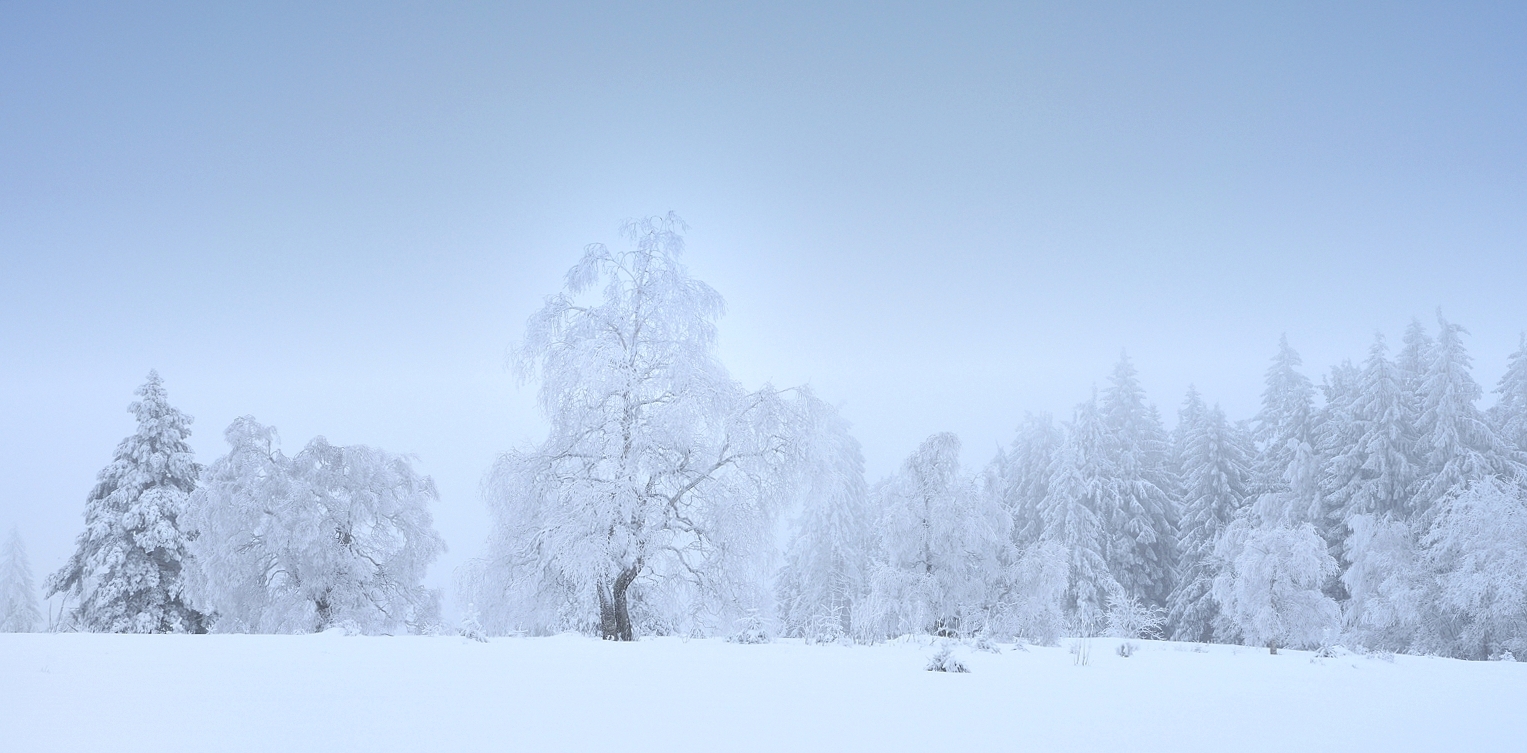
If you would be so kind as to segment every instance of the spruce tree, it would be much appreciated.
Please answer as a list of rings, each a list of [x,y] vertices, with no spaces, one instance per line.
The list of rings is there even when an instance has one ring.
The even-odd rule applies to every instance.
[[[1527,332],[1520,336],[1519,347],[1509,358],[1507,372],[1502,377],[1495,390],[1500,400],[1491,410],[1490,415],[1497,431],[1502,438],[1514,445],[1518,452],[1527,452]]]
[[[1371,347],[1361,374],[1358,391],[1342,430],[1329,432],[1332,442],[1323,487],[1339,519],[1345,521],[1359,514],[1388,514],[1405,516],[1409,511],[1409,488],[1415,473],[1412,454],[1415,443],[1415,431],[1406,408],[1403,372],[1388,358],[1384,338],[1380,334]]]
[[[1070,580],[1066,594],[1066,608],[1082,622],[1081,628],[1095,627],[1111,597],[1123,590],[1109,569],[1108,558],[1110,547],[1104,512],[1116,504],[1110,459],[1111,440],[1095,396],[1076,408],[1072,422],[1067,428],[1065,440],[1056,456],[1051,477],[1050,492],[1044,503],[1045,541],[1057,543],[1066,553]]]
[[[1279,350],[1267,372],[1261,410],[1255,418],[1255,434],[1257,453],[1253,475],[1256,511],[1265,522],[1292,525],[1319,520],[1323,514],[1319,488],[1319,461],[1314,445],[1314,389],[1309,379],[1298,370],[1303,361],[1284,337],[1280,338]]]
[[[1430,354],[1420,392],[1420,414],[1418,418],[1418,456],[1421,468],[1414,490],[1414,510],[1425,517],[1446,495],[1460,492],[1471,482],[1493,477],[1515,483],[1521,483],[1523,469],[1513,448],[1499,437],[1476,406],[1482,390],[1470,373],[1472,362],[1462,343],[1463,328],[1444,319],[1438,312],[1439,332]]]
[[[85,504],[86,530],[77,537],[77,549],[63,568],[47,579],[47,595],[62,594],[74,604],[69,616],[75,629],[93,632],[162,633],[203,631],[203,617],[184,601],[182,574],[189,563],[187,533],[180,529],[180,519],[200,471],[187,442],[192,418],[170,406],[160,376],[151,370],[146,383],[135,392],[141,398],[128,406],[138,423],[137,431],[120,442],[112,463],[102,470]]]
[[[1184,508],[1181,527],[1182,575],[1168,602],[1168,625],[1174,639],[1206,642],[1216,637],[1227,638],[1217,603],[1212,596],[1212,585],[1220,567],[1213,557],[1216,542],[1245,504],[1250,471],[1249,442],[1235,426],[1229,423],[1220,407],[1204,408],[1196,390],[1190,390],[1178,427]]]
[[[23,541],[18,530],[13,527],[0,554],[0,633],[34,632],[41,627],[42,621],[35,585]]]
[[[1176,485],[1168,466],[1169,442],[1154,407],[1147,404],[1134,367],[1126,355],[1115,367],[1101,405],[1110,437],[1109,446],[1115,502],[1106,513],[1104,522],[1113,537],[1109,567],[1127,594],[1149,605],[1163,606],[1172,588],[1177,557],[1177,509],[1169,493]]]

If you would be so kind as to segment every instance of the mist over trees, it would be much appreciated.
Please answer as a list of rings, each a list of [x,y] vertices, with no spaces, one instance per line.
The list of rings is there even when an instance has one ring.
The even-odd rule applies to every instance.
[[[749,642],[784,636],[815,642],[879,641],[907,634],[1052,642],[1062,635],[1122,634],[1293,648],[1333,644],[1480,659],[1527,654],[1527,338],[1512,356],[1488,411],[1459,327],[1438,314],[1434,329],[1412,321],[1394,352],[1380,334],[1359,363],[1342,362],[1314,381],[1286,337],[1272,350],[1257,414],[1237,421],[1190,386],[1169,433],[1127,355],[1064,421],[1041,413],[1019,417],[1013,440],[984,465],[966,467],[959,436],[940,432],[921,442],[889,477],[871,483],[849,421],[805,386],[742,386],[716,355],[722,297],[683,266],[683,222],[672,214],[628,223],[621,250],[593,244],[530,320],[511,362],[522,383],[533,383],[550,429],[543,440],[501,454],[481,485],[492,522],[485,553],[456,572],[465,634],[579,632],[625,642],[646,635],[727,635]],[[279,450],[276,430],[245,416],[226,428],[227,453],[203,467],[186,444],[192,419],[169,405],[162,381],[152,371],[130,408],[138,423],[91,489],[75,554],[44,583],[48,596],[64,596],[58,629],[118,632],[433,632],[439,628],[441,595],[422,586],[426,570],[445,548],[429,514],[438,492],[405,455],[314,439],[292,457]],[[0,558],[0,629],[31,630],[41,625],[24,548],[14,534]]]

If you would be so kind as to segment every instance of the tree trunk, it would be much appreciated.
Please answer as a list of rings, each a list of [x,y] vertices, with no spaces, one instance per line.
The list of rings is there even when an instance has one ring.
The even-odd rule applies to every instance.
[[[620,572],[611,587],[607,589],[601,584],[598,589],[601,637],[605,640],[622,641],[634,641],[634,635],[629,614],[628,597],[628,588],[640,572],[640,562]]]
[[[1277,655],[1278,649],[1277,642],[1274,640],[1269,640],[1268,645],[1269,651],[1271,655]]]

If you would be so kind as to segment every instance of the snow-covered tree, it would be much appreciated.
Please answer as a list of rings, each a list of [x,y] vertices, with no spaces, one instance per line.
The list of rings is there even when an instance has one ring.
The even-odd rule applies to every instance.
[[[1382,335],[1376,338],[1361,374],[1358,392],[1339,431],[1333,431],[1323,488],[1338,517],[1343,520],[1362,514],[1387,514],[1406,515],[1410,513],[1409,490],[1416,473],[1412,456],[1415,440],[1415,431],[1406,408],[1403,374],[1387,357]]]
[[[38,602],[38,598],[24,543],[17,529],[12,528],[4,546],[0,551],[0,633],[35,632],[42,626],[42,618]]]
[[[777,588],[784,635],[821,641],[854,634],[852,615],[865,590],[871,547],[871,530],[863,458],[859,443],[849,433],[849,423],[828,405],[806,395],[813,423],[804,457],[807,465],[802,480],[803,507],[789,543]]]
[[[1113,540],[1109,548],[1109,568],[1126,593],[1149,606],[1163,606],[1173,587],[1178,556],[1177,545],[1178,510],[1169,492],[1177,484],[1169,469],[1170,445],[1154,407],[1147,404],[1134,367],[1126,355],[1116,365],[1100,406],[1109,435],[1108,447],[1111,494],[1106,497],[1111,503],[1104,510],[1104,523]]]
[[[1519,486],[1486,476],[1440,501],[1437,518],[1424,540],[1432,567],[1438,573],[1437,616],[1429,637],[1435,644],[1427,647],[1465,658],[1487,659],[1507,650],[1517,656],[1527,655],[1527,498]]]
[[[1490,477],[1521,484],[1523,467],[1516,449],[1499,437],[1476,405],[1483,392],[1470,373],[1472,360],[1462,344],[1463,328],[1444,319],[1438,312],[1439,333],[1429,352],[1429,358],[1420,390],[1420,413],[1417,420],[1418,450],[1420,468],[1414,487],[1413,503],[1417,513],[1425,515],[1442,499],[1463,489],[1472,483]]]
[[[1181,576],[1168,602],[1167,623],[1175,640],[1209,641],[1223,631],[1218,605],[1211,595],[1212,583],[1222,564],[1214,559],[1215,545],[1227,527],[1241,511],[1247,500],[1250,471],[1249,439],[1227,420],[1220,407],[1204,408],[1196,390],[1190,390],[1178,424],[1179,463],[1183,500],[1181,531]]]
[[[1065,435],[1048,414],[1027,414],[1010,449],[1000,452],[988,469],[987,488],[998,496],[1012,518],[1014,542],[1020,549],[1031,547],[1042,539],[1045,526],[1043,512],[1045,500],[1050,492],[1051,475],[1054,471],[1056,457]]]
[[[716,356],[716,320],[724,310],[721,295],[689,274],[680,261],[683,223],[672,215],[628,223],[623,232],[633,244],[623,252],[592,244],[567,276],[564,292],[551,296],[531,320],[515,359],[520,377],[539,381],[539,402],[551,425],[549,436],[536,446],[500,457],[485,484],[494,526],[487,556],[464,571],[463,582],[483,612],[489,631],[519,628],[534,632],[581,628],[609,639],[632,640],[640,622],[657,631],[725,626],[748,610],[768,606],[775,516],[795,484],[792,474],[802,420],[799,406],[769,386],[749,393],[731,378]]]
[[[1110,538],[1105,526],[1106,515],[1117,502],[1110,459],[1112,441],[1095,397],[1076,408],[1072,422],[1068,425],[1065,440],[1057,454],[1043,513],[1045,524],[1043,540],[1059,545],[1066,554],[1069,583],[1065,605],[1069,613],[1089,622],[1101,618],[1108,596],[1123,589],[1109,569]]]
[[[420,585],[427,568],[446,547],[433,528],[428,505],[439,498],[432,480],[415,473],[408,458],[365,446],[333,446],[320,436],[290,459],[277,448],[277,432],[247,416],[235,420],[224,433],[231,450],[207,468],[202,486],[192,497],[187,520],[198,534],[193,544],[199,566],[189,588],[196,604],[212,616],[212,628],[220,632],[288,633],[318,631],[340,626],[367,633],[423,628],[438,617],[438,594]]]
[[[1303,361],[1289,344],[1285,335],[1279,342],[1279,351],[1266,373],[1266,384],[1262,398],[1262,407],[1255,420],[1254,438],[1258,447],[1253,472],[1253,490],[1258,516],[1269,524],[1293,526],[1306,522],[1321,523],[1324,510],[1319,486],[1321,461],[1315,449],[1314,388],[1307,377],[1298,371]]]
[[[942,433],[926,439],[893,477],[877,489],[879,513],[876,561],[872,567],[870,592],[864,611],[866,637],[921,633],[941,635],[973,634],[987,629],[993,618],[998,581],[1013,558],[1009,516],[991,496],[978,493],[974,480],[960,470],[960,441],[954,434]]]
[[[1229,564],[1214,580],[1213,593],[1223,612],[1248,643],[1267,646],[1272,654],[1280,647],[1296,647],[1316,644],[1339,625],[1339,605],[1322,591],[1324,583],[1336,573],[1336,563],[1312,525],[1307,522],[1296,527],[1280,525],[1248,526],[1244,517],[1233,523],[1221,540],[1218,555]]]
[[[62,594],[75,605],[68,616],[72,628],[94,632],[162,633],[203,631],[202,617],[183,597],[183,575],[189,560],[188,536],[180,521],[189,494],[195,489],[199,470],[187,441],[192,419],[169,405],[161,378],[154,371],[136,392],[140,399],[128,407],[138,422],[137,431],[119,444],[112,463],[98,474],[97,482],[86,500],[86,529],[77,539],[77,549],[63,568],[46,579],[47,596]]]
[[[1436,579],[1421,542],[1417,524],[1392,513],[1360,513],[1347,518],[1348,535],[1346,546],[1349,562],[1340,577],[1350,598],[1344,603],[1344,619],[1349,636],[1361,645],[1393,651],[1422,650],[1429,642],[1422,630],[1435,625]]]
[[[1490,412],[1498,434],[1520,451],[1527,452],[1527,332],[1520,336],[1519,347],[1509,358],[1507,371],[1500,380],[1495,390],[1500,399]]]

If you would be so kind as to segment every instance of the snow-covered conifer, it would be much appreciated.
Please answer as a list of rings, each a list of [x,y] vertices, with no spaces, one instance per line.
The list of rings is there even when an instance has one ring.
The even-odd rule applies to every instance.
[[[1323,487],[1338,516],[1344,520],[1360,514],[1409,514],[1409,491],[1415,472],[1412,454],[1415,440],[1405,403],[1403,373],[1387,358],[1383,337],[1378,336],[1362,371],[1358,392],[1341,431],[1332,433],[1333,440]]]
[[[623,232],[633,245],[621,252],[594,243],[568,274],[564,291],[550,297],[531,319],[515,360],[521,378],[539,380],[539,402],[550,423],[550,435],[537,446],[501,456],[485,484],[494,525],[487,556],[465,569],[462,578],[493,632],[517,627],[534,633],[580,628],[615,640],[632,640],[643,622],[653,631],[722,627],[773,599],[769,586],[775,517],[794,487],[802,413],[797,402],[771,387],[749,392],[731,378],[716,355],[716,320],[725,308],[720,294],[688,273],[681,261],[683,223],[673,214],[628,223]]]
[[[1279,351],[1266,373],[1266,384],[1262,397],[1262,407],[1255,420],[1254,438],[1258,449],[1253,470],[1253,490],[1257,512],[1262,520],[1278,525],[1297,525],[1304,522],[1320,522],[1323,510],[1319,486],[1320,462],[1315,448],[1314,389],[1308,378],[1298,371],[1303,361],[1289,344],[1286,337],[1280,338]]]
[[[1057,454],[1043,513],[1045,522],[1044,540],[1058,544],[1066,552],[1069,583],[1066,602],[1068,611],[1087,621],[1101,619],[1108,596],[1122,589],[1110,569],[1108,560],[1110,540],[1105,524],[1106,514],[1116,503],[1110,454],[1112,441],[1095,397],[1077,407],[1067,428],[1065,441]]]
[[[235,420],[224,433],[231,450],[207,468],[202,487],[193,495],[188,518],[199,534],[193,543],[199,566],[189,588],[197,604],[213,616],[213,628],[220,632],[285,633],[319,631],[342,624],[368,634],[407,628],[418,629],[436,617],[439,596],[421,585],[427,567],[445,548],[433,527],[428,505],[438,498],[433,481],[414,472],[408,458],[365,446],[333,446],[319,436],[291,459],[278,450],[276,431],[246,416]]]
[[[1471,483],[1491,476],[1521,484],[1523,469],[1514,447],[1500,438],[1475,405],[1483,392],[1470,373],[1472,360],[1462,344],[1463,328],[1444,319],[1439,312],[1439,333],[1432,347],[1420,391],[1421,411],[1417,421],[1419,471],[1414,488],[1413,502],[1416,512],[1425,514],[1444,497],[1461,491]]]
[[[75,605],[68,615],[73,628],[95,632],[163,633],[202,631],[202,615],[188,605],[183,595],[183,574],[189,563],[188,536],[180,521],[188,496],[195,488],[199,470],[187,441],[192,419],[169,405],[161,378],[154,371],[136,392],[140,399],[129,405],[139,428],[119,444],[112,463],[98,474],[97,483],[86,500],[86,529],[77,539],[77,549],[64,567],[46,580],[47,595],[62,594]]]
[[[1228,421],[1218,405],[1205,410],[1196,391],[1190,391],[1178,428],[1183,509],[1180,538],[1182,555],[1180,579],[1168,603],[1168,627],[1176,640],[1210,641],[1215,636],[1220,620],[1218,605],[1209,592],[1221,565],[1214,558],[1215,545],[1225,529],[1237,516],[1247,500],[1250,469],[1249,439]]]
[[[1013,520],[1014,543],[1021,548],[1027,548],[1039,542],[1043,535],[1045,525],[1043,511],[1045,500],[1050,492],[1051,475],[1055,468],[1055,459],[1065,435],[1048,414],[1031,414],[1026,415],[1010,448],[999,454],[992,464],[989,485],[1000,497]]]
[[[42,626],[42,618],[38,602],[38,597],[24,543],[17,529],[12,528],[4,546],[0,551],[0,632],[34,632]]]
[[[1177,544],[1178,509],[1169,493],[1177,483],[1169,470],[1170,444],[1154,407],[1147,404],[1133,364],[1125,355],[1115,367],[1100,407],[1109,433],[1111,503],[1104,514],[1104,524],[1113,539],[1109,547],[1109,565],[1115,579],[1128,594],[1151,606],[1163,605],[1171,591],[1178,557]]]
[[[1495,390],[1499,398],[1497,404],[1493,406],[1490,413],[1497,431],[1502,438],[1514,445],[1518,451],[1527,452],[1527,332],[1520,336],[1519,347],[1509,358],[1507,371],[1500,380]]]

